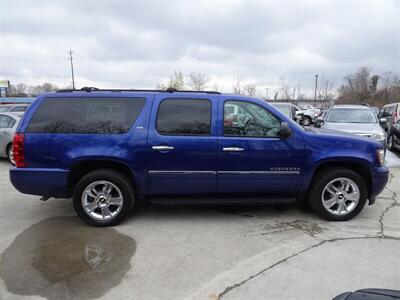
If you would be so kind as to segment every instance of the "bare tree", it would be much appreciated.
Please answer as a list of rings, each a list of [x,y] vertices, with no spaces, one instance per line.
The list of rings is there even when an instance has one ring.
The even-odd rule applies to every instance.
[[[235,82],[233,84],[233,93],[236,94],[240,94],[242,93],[241,86],[241,80],[239,72],[238,71]]]
[[[320,100],[325,102],[328,101],[332,100],[334,97],[333,89],[334,87],[334,82],[328,79],[321,77],[320,79],[320,83],[318,84],[318,88],[317,93],[318,91],[318,97]]]
[[[59,90],[59,87],[51,83],[45,83],[41,85],[31,86],[28,87],[29,94],[33,96],[36,96],[42,93],[47,92],[53,92]]]
[[[187,81],[188,86],[193,90],[198,91],[200,91],[205,90],[209,81],[209,80],[208,76],[202,73],[190,73],[188,78]]]
[[[183,90],[184,88],[185,83],[184,82],[184,77],[182,72],[180,71],[173,71],[175,72],[171,75],[170,76],[169,80],[166,84],[160,83],[156,85],[157,89],[164,90],[168,88],[173,88],[179,90]]]
[[[257,89],[255,84],[246,84],[243,88],[244,92],[249,96],[256,96],[257,92]]]
[[[13,85],[11,84],[10,86],[9,95],[15,97],[24,97],[28,96],[28,87],[27,85],[23,83],[18,83],[20,84]]]

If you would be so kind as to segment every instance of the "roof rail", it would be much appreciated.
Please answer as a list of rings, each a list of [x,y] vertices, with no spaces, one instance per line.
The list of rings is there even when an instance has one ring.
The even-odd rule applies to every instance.
[[[198,93],[217,94],[221,94],[220,92],[216,91],[201,91],[183,90],[179,90],[175,88],[171,88],[171,87],[164,90],[162,89],[154,89],[156,90],[148,89],[101,89],[94,87],[83,87],[80,89],[66,89],[58,90],[57,93],[70,92],[80,92],[84,91],[89,92],[103,91],[116,92],[151,92],[170,93],[179,92],[194,93]]]

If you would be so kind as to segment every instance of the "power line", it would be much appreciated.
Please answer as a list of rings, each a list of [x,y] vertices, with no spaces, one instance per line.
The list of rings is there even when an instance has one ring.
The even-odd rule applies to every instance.
[[[68,51],[69,57],[71,68],[72,84],[72,89],[75,89],[74,71],[73,66],[73,60],[72,53],[73,53],[71,49],[69,49],[69,53]]]

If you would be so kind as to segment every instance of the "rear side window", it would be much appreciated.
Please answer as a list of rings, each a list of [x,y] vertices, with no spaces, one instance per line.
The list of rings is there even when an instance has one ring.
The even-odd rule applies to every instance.
[[[159,106],[156,124],[158,133],[165,135],[197,135],[204,136],[211,135],[211,102],[206,99],[166,99],[161,102]]]
[[[49,133],[72,134],[122,134],[128,132],[139,115],[145,103],[145,98],[45,98],[35,113],[27,129],[27,133]]]
[[[12,118],[8,116],[2,115],[0,115],[0,128],[11,128],[15,125],[16,121]]]

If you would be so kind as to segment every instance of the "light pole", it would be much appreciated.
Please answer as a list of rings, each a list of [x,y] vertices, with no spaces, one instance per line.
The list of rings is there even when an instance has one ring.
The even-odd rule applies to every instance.
[[[268,94],[269,88],[265,88],[266,92],[266,100],[268,100]]]
[[[317,85],[318,79],[318,75],[315,75],[315,88],[314,103],[314,107],[316,107],[317,92]]]
[[[69,58],[71,66],[71,70],[72,84],[72,88],[74,91],[75,87],[74,74],[73,64],[73,60],[72,53],[73,53],[71,49],[70,48],[68,55],[69,53]]]

